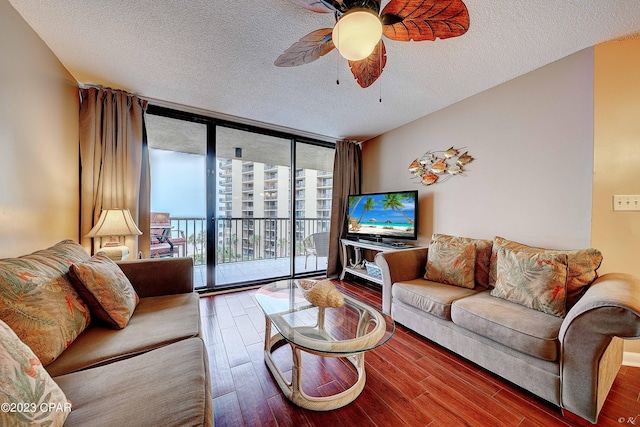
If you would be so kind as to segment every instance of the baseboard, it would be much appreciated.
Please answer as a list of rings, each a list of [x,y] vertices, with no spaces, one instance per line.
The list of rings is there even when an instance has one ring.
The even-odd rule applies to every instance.
[[[623,355],[623,359],[622,364],[626,366],[640,367],[640,353],[630,352],[624,352]]]

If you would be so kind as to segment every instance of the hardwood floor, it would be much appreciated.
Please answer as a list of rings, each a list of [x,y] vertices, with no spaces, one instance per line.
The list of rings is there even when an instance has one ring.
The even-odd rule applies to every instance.
[[[201,311],[203,331],[209,354],[216,426],[352,426],[557,426],[592,425],[577,418],[565,418],[558,409],[399,325],[392,339],[380,348],[367,352],[365,357],[367,381],[364,391],[354,402],[341,409],[325,412],[317,412],[300,409],[284,398],[268,370],[263,360],[264,316],[253,298],[255,289],[233,293],[201,297]],[[640,425],[640,368],[622,366],[599,418],[598,426]],[[320,396],[342,391],[356,379],[351,365],[335,358],[325,358],[303,354],[303,389],[310,395]],[[336,285],[345,293],[365,301],[377,308],[381,306],[380,290],[362,283],[335,281]],[[283,373],[291,368],[291,353],[288,346],[282,346],[274,354]]]

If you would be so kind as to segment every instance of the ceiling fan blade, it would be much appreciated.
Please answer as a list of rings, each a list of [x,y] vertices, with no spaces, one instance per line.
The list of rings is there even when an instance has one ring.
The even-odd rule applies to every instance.
[[[462,0],[393,0],[382,10],[381,19],[383,23],[383,34],[390,39],[401,41],[419,41],[441,39],[459,36],[465,33],[469,27],[469,16],[467,8]]]
[[[332,28],[324,28],[312,32],[302,38],[297,42],[292,45],[282,54],[277,58],[274,64],[279,67],[289,67],[303,65],[314,61],[327,54],[335,47],[331,37],[332,32]]]
[[[326,13],[333,12],[341,7],[343,0],[292,0],[297,4],[305,8],[314,12],[321,13]]]
[[[363,88],[369,87],[371,85],[378,79],[382,72],[387,61],[386,50],[383,40],[380,40],[378,44],[367,58],[357,61],[349,61],[350,68],[359,85]]]

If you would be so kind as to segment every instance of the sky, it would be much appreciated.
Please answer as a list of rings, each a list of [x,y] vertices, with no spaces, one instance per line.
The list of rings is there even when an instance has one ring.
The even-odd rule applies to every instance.
[[[206,214],[206,169],[205,156],[155,149],[149,149],[151,176],[151,212],[168,212],[173,217],[191,217],[204,218]]]

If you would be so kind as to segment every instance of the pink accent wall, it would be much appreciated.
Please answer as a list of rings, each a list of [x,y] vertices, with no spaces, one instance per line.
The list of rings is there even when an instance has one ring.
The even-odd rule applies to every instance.
[[[78,240],[79,221],[78,122],[78,84],[46,45],[7,1],[0,1],[0,258],[17,256],[46,247],[64,239]]]
[[[640,39],[608,42],[595,47],[595,106],[594,113],[595,121],[594,132],[595,150],[593,202],[592,244],[603,252],[604,257],[600,273],[616,271],[630,273],[640,277],[640,212],[613,212],[613,195],[636,195],[640,193]],[[637,353],[636,362],[640,367],[640,341],[626,341],[625,350]]]

